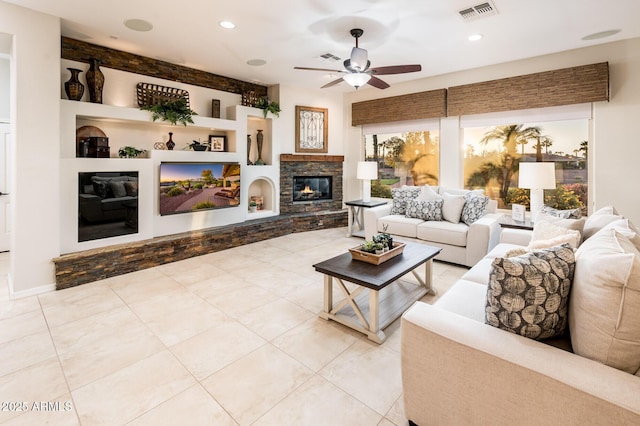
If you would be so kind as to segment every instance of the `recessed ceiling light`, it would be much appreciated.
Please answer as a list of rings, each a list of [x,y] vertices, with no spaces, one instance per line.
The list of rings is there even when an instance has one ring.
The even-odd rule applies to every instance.
[[[266,60],[262,59],[252,59],[247,61],[247,64],[253,66],[262,66],[266,64]]]
[[[128,28],[135,31],[144,32],[150,31],[153,27],[153,26],[150,22],[140,19],[130,19],[125,21],[124,20],[124,25]]]
[[[580,39],[585,41],[592,40],[600,39],[612,36],[620,32],[622,30],[618,29],[612,29],[614,30],[609,30],[591,34],[583,37]]]
[[[229,21],[222,21],[218,24],[222,27],[228,29],[233,29],[235,28],[235,24]]]
[[[479,34],[475,34],[468,37],[469,42],[470,41],[477,41],[483,38],[483,35]]]

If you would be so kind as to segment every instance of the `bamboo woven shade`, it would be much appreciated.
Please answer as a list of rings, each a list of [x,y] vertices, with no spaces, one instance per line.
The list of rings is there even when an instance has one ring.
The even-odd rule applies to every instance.
[[[422,119],[446,117],[447,93],[446,89],[439,89],[437,90],[429,91],[359,102],[352,104],[352,126],[356,126],[366,124],[370,124]]]
[[[609,80],[608,63],[605,62],[544,72],[453,87],[449,87],[447,99],[449,116],[455,116],[557,106],[609,100]]]

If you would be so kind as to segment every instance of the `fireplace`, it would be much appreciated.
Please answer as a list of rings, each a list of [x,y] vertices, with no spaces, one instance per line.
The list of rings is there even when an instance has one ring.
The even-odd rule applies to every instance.
[[[293,202],[304,202],[326,200],[332,200],[332,176],[295,176],[293,179]]]

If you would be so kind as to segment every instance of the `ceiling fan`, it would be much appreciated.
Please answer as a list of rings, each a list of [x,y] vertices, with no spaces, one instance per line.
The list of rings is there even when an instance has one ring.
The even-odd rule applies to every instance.
[[[350,34],[355,38],[355,46],[352,50],[350,58],[344,61],[344,70],[302,67],[294,67],[294,69],[318,71],[337,73],[346,73],[343,77],[326,84],[321,88],[327,88],[344,81],[357,89],[365,83],[380,89],[390,88],[389,84],[378,78],[377,75],[385,75],[406,73],[417,72],[421,71],[421,65],[402,65],[371,68],[367,50],[358,47],[358,40],[363,34],[363,30],[358,28],[350,30]]]

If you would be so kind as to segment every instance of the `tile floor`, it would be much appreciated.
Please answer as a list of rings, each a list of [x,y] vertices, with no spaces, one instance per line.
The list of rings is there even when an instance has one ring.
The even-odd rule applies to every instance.
[[[402,404],[399,319],[385,330],[389,339],[380,346],[341,325],[318,318],[323,298],[323,277],[310,266],[357,245],[363,240],[346,237],[346,228],[294,234],[30,298],[10,301],[5,280],[9,254],[0,254],[0,403],[0,424],[9,425],[307,425],[406,425]],[[436,262],[434,266],[434,286],[441,294],[467,270]],[[426,296],[423,300],[430,303],[438,296]]]

